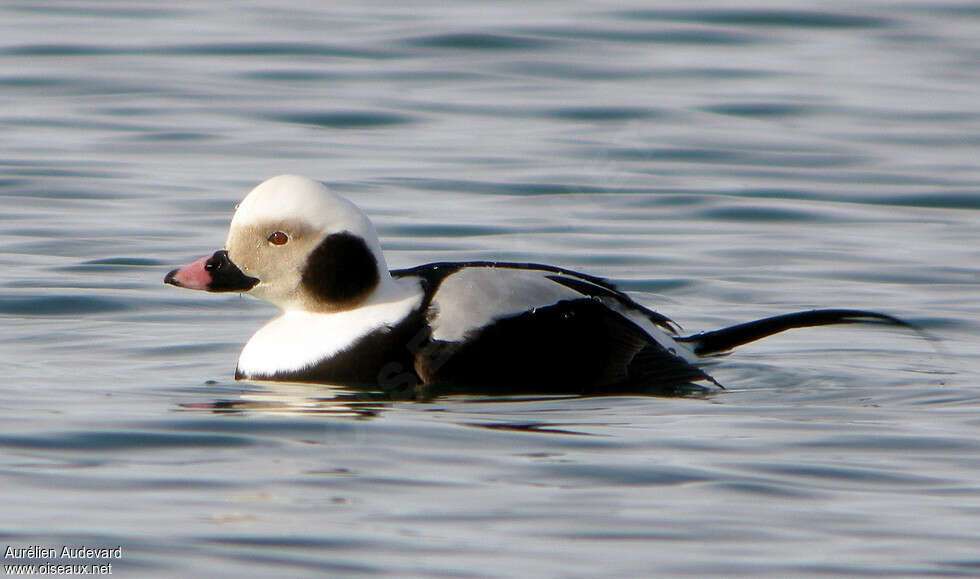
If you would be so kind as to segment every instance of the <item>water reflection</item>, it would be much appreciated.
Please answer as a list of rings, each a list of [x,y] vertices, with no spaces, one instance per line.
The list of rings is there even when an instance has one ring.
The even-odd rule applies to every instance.
[[[393,405],[391,399],[382,393],[352,390],[336,386],[283,382],[265,382],[258,384],[250,384],[251,388],[243,390],[237,397],[219,398],[211,401],[179,403],[180,409],[186,411],[201,411],[219,414],[292,415],[324,415],[365,419],[374,418]]]
[[[596,434],[572,429],[573,428],[585,426],[596,426],[596,423],[569,424],[565,423],[532,422],[469,422],[461,425],[491,430],[518,431],[516,432],[539,433],[581,436],[596,436]]]
[[[436,401],[423,403],[393,400],[382,392],[363,391],[328,385],[282,382],[263,382],[240,384],[210,382],[209,386],[219,389],[238,390],[237,394],[205,401],[178,403],[179,411],[275,417],[290,416],[320,416],[336,418],[375,419],[399,403],[427,413],[441,413],[450,417],[449,421],[460,426],[495,431],[506,431],[555,435],[602,436],[591,429],[615,425],[599,422],[572,422],[562,419],[551,421],[541,419],[540,414],[563,409],[561,403],[569,403],[573,409],[576,402],[596,397],[565,395],[526,396],[498,396],[494,397],[459,395],[440,398]],[[530,422],[522,417],[528,404],[533,407],[536,419]]]

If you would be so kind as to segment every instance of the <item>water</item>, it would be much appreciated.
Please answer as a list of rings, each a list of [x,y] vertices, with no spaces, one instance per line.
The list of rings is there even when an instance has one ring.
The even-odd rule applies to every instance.
[[[980,11],[969,3],[783,2],[755,10],[728,2],[586,3],[332,4],[300,9],[289,3],[9,2],[0,7],[0,371],[0,546],[122,546],[122,558],[106,561],[119,576],[411,575],[416,576],[861,575],[980,574],[980,353],[977,349],[980,209]],[[236,296],[200,295],[162,286],[164,272],[221,246],[234,204],[255,182],[285,171],[318,177],[361,205],[376,219],[392,268],[445,259],[499,259],[547,262],[611,278],[692,332],[812,306],[866,308],[903,316],[943,339],[935,345],[900,330],[852,327],[802,330],[743,348],[712,370],[729,390],[706,398],[443,399],[427,404],[358,400],[326,387],[235,383],[232,376],[238,349],[273,311],[265,304]]]

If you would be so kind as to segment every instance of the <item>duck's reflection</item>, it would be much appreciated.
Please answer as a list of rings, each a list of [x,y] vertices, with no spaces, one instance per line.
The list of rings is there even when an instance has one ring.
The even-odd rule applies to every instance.
[[[390,396],[380,392],[363,391],[327,385],[283,382],[250,382],[235,384],[236,395],[207,401],[182,403],[178,405],[184,411],[203,411],[219,414],[303,415],[325,415],[367,419],[376,417],[393,404]]]
[[[193,391],[209,396],[210,400],[178,403],[179,411],[229,415],[278,416],[319,416],[360,420],[377,418],[400,402],[406,404],[405,400],[393,398],[390,393],[307,383],[261,381],[221,382],[211,381]],[[512,396],[475,396],[458,395],[443,397],[423,403],[410,403],[409,407],[420,412],[437,413],[446,421],[467,428],[540,434],[586,436],[607,435],[606,430],[620,425],[600,420],[581,420],[585,409],[578,403],[589,401],[588,412],[604,409],[622,398],[566,395]],[[708,398],[701,393],[699,397],[692,393],[689,397]],[[528,421],[529,412],[538,419]]]

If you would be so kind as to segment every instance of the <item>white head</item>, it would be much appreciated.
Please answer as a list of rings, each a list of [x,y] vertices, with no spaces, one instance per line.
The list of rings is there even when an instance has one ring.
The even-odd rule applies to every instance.
[[[390,282],[390,275],[372,223],[354,204],[330,192],[325,185],[302,176],[282,175],[268,179],[254,188],[240,203],[232,220],[226,244],[228,259],[247,276],[259,280],[247,293],[273,303],[285,310],[336,311],[358,307],[380,287]]]

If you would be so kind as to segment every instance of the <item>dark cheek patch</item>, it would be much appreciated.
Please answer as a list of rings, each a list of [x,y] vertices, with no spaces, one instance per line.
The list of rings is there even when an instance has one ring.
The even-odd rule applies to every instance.
[[[375,287],[379,281],[376,259],[362,238],[347,232],[328,235],[312,252],[302,275],[302,283],[304,288],[319,300],[335,304],[341,304],[362,301]]]

